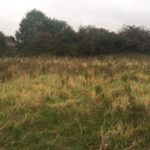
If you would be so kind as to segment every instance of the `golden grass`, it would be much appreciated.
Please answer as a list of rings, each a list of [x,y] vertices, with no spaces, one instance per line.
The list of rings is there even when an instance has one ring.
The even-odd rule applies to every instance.
[[[42,57],[20,58],[12,58],[0,60],[0,132],[0,147],[4,150],[22,149],[57,150],[110,150],[114,149],[118,150],[123,149],[129,150],[136,149],[149,149],[150,134],[150,83],[150,56],[126,55],[126,56],[115,55],[111,56],[106,56],[83,58],[59,57]]]

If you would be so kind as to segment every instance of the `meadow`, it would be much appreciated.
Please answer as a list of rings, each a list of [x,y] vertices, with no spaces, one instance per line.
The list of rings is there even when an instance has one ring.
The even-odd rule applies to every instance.
[[[97,57],[87,57],[79,58],[46,56],[18,58],[1,58],[0,61],[0,150],[135,150],[150,150],[150,56],[133,54],[128,55],[104,55]]]

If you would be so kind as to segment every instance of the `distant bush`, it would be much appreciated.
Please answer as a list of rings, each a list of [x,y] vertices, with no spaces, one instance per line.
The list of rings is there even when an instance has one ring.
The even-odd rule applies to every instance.
[[[0,33],[0,57],[7,56],[15,56],[17,54],[15,48],[14,50],[15,41],[12,41],[12,37],[5,36],[1,31]]]
[[[1,31],[0,33],[0,57],[6,55],[6,50],[7,48],[5,40],[5,36]]]
[[[0,30],[0,48],[5,48],[6,46],[5,40],[5,36]]]
[[[143,27],[129,26],[125,26],[125,27],[121,29],[122,30],[118,33],[121,43],[122,51],[133,52],[142,52],[142,53],[144,52],[149,53],[150,51],[149,46],[150,48],[150,31],[147,29],[146,29]]]

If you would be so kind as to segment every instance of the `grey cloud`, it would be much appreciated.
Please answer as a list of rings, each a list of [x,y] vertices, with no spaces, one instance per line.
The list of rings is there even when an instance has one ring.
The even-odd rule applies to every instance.
[[[140,25],[148,27],[150,27],[150,23],[148,20],[150,13],[150,1],[148,0],[17,0],[9,1],[11,0],[6,0],[2,2],[1,1],[0,10],[0,30],[7,34],[14,34],[17,29],[18,29],[20,21],[24,17],[26,12],[34,8],[36,8],[44,12],[47,16],[67,21],[68,23],[76,29],[81,25],[89,25],[87,24],[98,26],[96,27],[101,27],[116,31],[124,24],[134,25]]]

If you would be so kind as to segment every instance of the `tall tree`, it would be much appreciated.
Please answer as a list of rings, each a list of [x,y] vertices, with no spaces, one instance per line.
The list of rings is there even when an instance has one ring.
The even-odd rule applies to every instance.
[[[29,43],[32,39],[35,33],[40,32],[49,32],[53,35],[56,33],[54,32],[58,32],[67,26],[67,23],[63,21],[61,21],[54,19],[49,18],[42,12],[35,9],[32,10],[26,14],[26,17],[21,21],[19,30],[16,33],[16,38],[18,43],[24,45]]]

